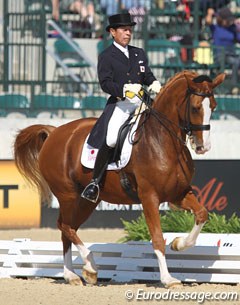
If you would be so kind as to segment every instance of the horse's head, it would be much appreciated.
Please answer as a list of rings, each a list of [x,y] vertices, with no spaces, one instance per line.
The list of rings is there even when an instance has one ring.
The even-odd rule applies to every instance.
[[[198,76],[190,72],[185,71],[184,75],[185,79],[185,83],[187,84],[186,91],[184,98],[184,102],[179,100],[178,109],[179,114],[180,118],[180,122],[184,129],[184,132],[190,136],[190,142],[192,147],[197,154],[203,154],[210,150],[211,146],[210,141],[210,119],[212,111],[214,110],[217,104],[214,97],[213,93],[213,89],[224,81],[225,77],[224,73],[220,74],[212,81],[208,76],[202,75]]]

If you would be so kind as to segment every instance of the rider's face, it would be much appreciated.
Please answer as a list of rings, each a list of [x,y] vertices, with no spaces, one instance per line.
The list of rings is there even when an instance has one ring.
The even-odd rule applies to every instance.
[[[132,27],[130,26],[123,26],[116,29],[112,28],[110,28],[110,32],[116,42],[122,46],[125,47],[128,45],[131,39],[132,33]]]

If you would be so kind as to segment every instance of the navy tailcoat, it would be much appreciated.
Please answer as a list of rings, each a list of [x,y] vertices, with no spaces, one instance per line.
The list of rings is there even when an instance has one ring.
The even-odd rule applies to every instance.
[[[94,147],[99,148],[105,140],[107,131],[107,126],[117,102],[123,99],[123,85],[129,83],[137,83],[148,86],[156,79],[148,65],[148,62],[146,54],[143,49],[128,45],[129,58],[113,44],[107,48],[99,55],[98,62],[98,77],[102,90],[110,95],[106,107],[94,126],[87,143]]]

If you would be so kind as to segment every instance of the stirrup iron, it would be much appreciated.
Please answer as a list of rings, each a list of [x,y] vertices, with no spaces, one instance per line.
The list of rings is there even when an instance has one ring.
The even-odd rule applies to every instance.
[[[94,203],[96,203],[99,197],[100,189],[98,184],[94,181],[92,182],[86,186],[81,195],[81,197],[90,201]]]

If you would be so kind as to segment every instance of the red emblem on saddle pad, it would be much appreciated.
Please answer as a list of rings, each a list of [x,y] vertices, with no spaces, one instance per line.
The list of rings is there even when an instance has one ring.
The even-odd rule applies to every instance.
[[[89,149],[88,156],[87,160],[89,161],[92,161],[96,159],[97,152],[97,148],[95,151],[95,149],[91,149],[90,151]]]

